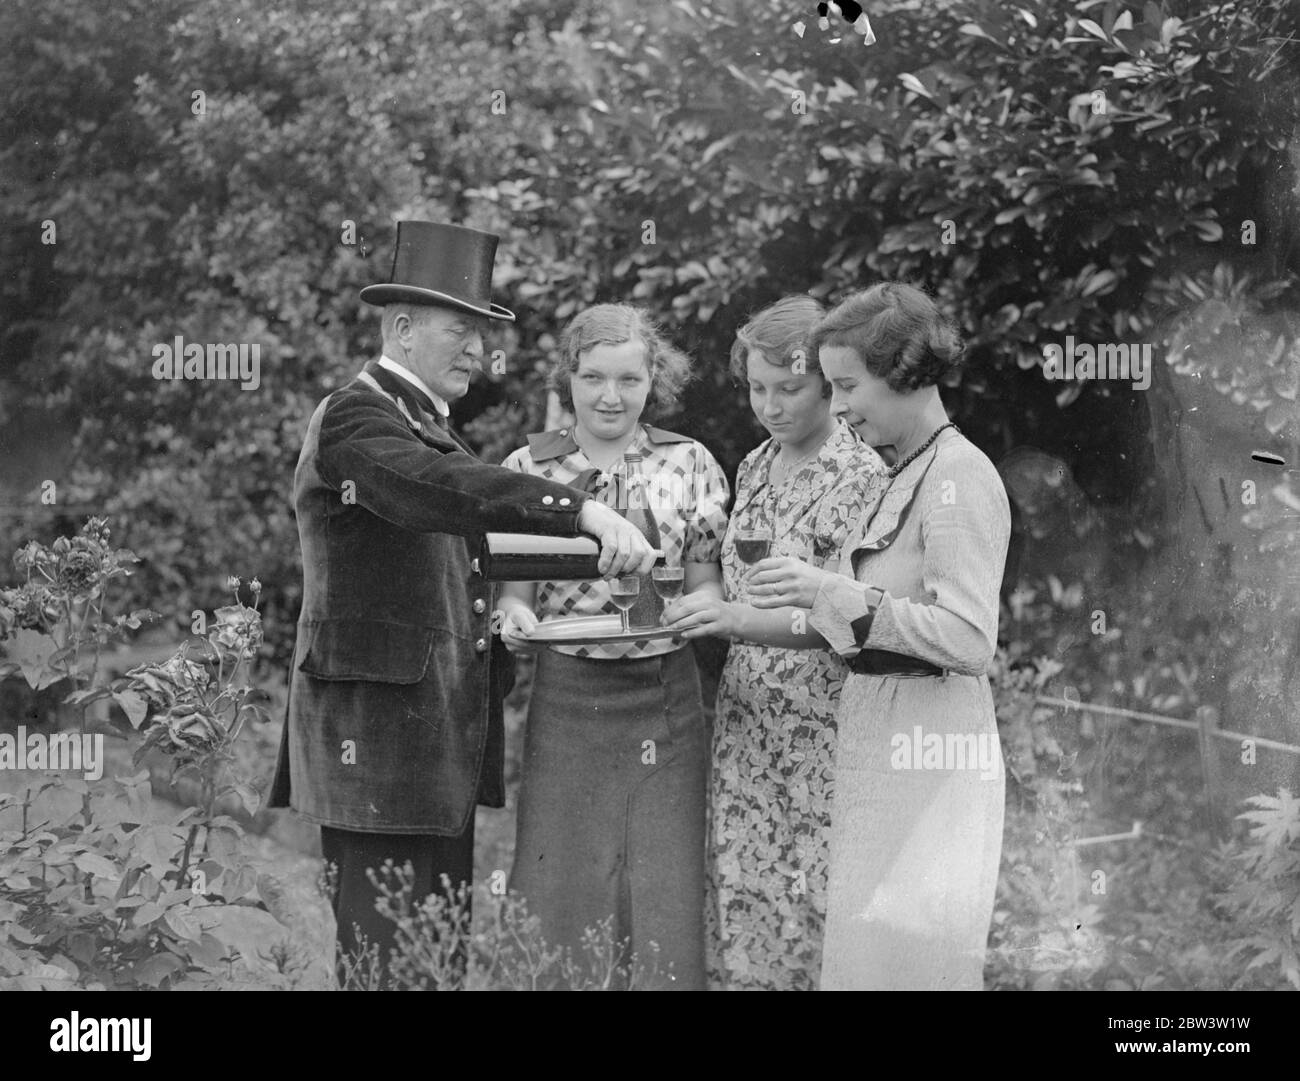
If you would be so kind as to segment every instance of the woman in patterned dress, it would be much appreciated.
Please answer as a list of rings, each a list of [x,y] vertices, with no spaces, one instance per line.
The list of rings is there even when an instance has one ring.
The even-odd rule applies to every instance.
[[[747,384],[754,415],[771,435],[745,458],[738,470],[736,501],[721,549],[727,608],[749,616],[741,640],[731,645],[718,690],[714,727],[708,840],[706,932],[710,986],[715,989],[816,989],[820,964],[835,737],[834,709],[847,666],[815,639],[792,633],[792,613],[758,612],[748,606],[747,567],[736,557],[736,531],[764,527],[772,530],[772,553],[808,558],[817,567],[836,556],[860,514],[873,503],[885,467],[877,454],[829,414],[829,385],[807,356],[806,337],[825,309],[812,297],[794,295],[765,308],[738,332],[731,356],[732,372]],[[719,599],[697,594],[674,604],[665,619],[720,607]]]
[[[567,948],[581,961],[584,931],[612,918],[615,941],[625,942],[639,965],[656,966],[672,989],[703,990],[703,862],[708,745],[694,652],[679,639],[663,638],[626,644],[550,645],[538,654],[527,721],[511,889],[522,895],[549,943]],[[641,524],[671,566],[683,567],[686,594],[720,595],[719,551],[729,495],[725,474],[699,442],[640,422],[644,410],[672,407],[689,375],[689,363],[636,307],[600,304],[575,316],[563,334],[551,384],[575,415],[574,427],[536,435],[504,461],[506,467],[587,490],[627,515],[650,514]],[[543,618],[615,613],[608,582],[601,581],[512,583],[501,589],[502,639],[513,649],[530,648],[523,637]],[[631,625],[657,625],[662,607],[646,578]]]
[[[811,340],[833,389],[832,410],[872,444],[893,446],[896,456],[884,496],[846,547],[837,574],[787,557],[756,566],[751,585],[756,607],[796,605],[811,610],[807,620],[850,665],[840,702],[822,989],[980,989],[1000,859],[1005,780],[988,671],[996,646],[1000,590],[1010,530],[1009,502],[995,467],[947,418],[936,384],[961,361],[958,334],[923,293],[909,286],[886,282],[843,301],[815,330]]]

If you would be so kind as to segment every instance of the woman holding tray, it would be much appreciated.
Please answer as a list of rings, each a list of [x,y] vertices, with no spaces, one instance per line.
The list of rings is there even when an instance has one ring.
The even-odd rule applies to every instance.
[[[751,607],[683,600],[665,614],[677,629],[749,638],[759,613],[772,609],[806,614],[807,629],[850,663],[839,706],[822,989],[979,989],[999,867],[1005,782],[988,671],[995,650],[1001,583],[1010,530],[1008,499],[994,466],[949,422],[936,385],[960,363],[962,348],[956,333],[925,294],[907,285],[883,283],[846,299],[817,326],[810,340],[833,389],[832,410],[870,444],[892,446],[896,455],[883,496],[845,547],[837,574],[787,556],[758,563],[750,579]]]
[[[647,578],[629,615],[632,627],[654,628],[649,639],[574,644],[552,641],[538,653],[527,720],[511,888],[523,896],[549,944],[567,947],[581,961],[583,932],[611,918],[616,941],[625,942],[642,969],[657,968],[661,985],[679,989],[703,989],[703,866],[707,752],[699,678],[692,649],[659,629],[663,601]],[[506,467],[589,491],[642,526],[671,568],[682,568],[682,592],[720,597],[719,547],[727,519],[728,485],[720,466],[701,443],[641,422],[644,413],[672,407],[689,377],[689,362],[638,308],[608,304],[586,309],[563,332],[551,384],[575,416],[575,426],[536,435],[503,462]],[[539,648],[527,638],[543,619],[616,613],[608,581],[509,583],[501,588],[502,639],[514,650]]]

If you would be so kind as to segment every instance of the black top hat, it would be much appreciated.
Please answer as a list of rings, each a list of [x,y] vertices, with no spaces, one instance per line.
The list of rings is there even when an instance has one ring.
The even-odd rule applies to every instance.
[[[511,311],[490,302],[490,292],[495,253],[499,238],[495,235],[464,227],[426,221],[398,221],[393,266],[388,283],[370,285],[360,291],[363,302],[381,306],[393,303],[441,305],[504,321],[515,321],[515,315]]]

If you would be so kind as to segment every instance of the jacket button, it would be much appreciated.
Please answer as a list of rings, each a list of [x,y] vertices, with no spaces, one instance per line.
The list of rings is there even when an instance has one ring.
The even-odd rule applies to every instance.
[[[542,503],[549,506],[554,503],[554,497],[549,495],[542,497]]]
[[[560,498],[559,504],[566,507],[570,505],[571,501],[568,497]]]
[[[474,601],[472,606],[473,610],[476,614],[482,614],[486,609],[486,602],[481,598],[479,598]]]
[[[487,652],[488,644],[485,638],[478,638],[475,643],[475,648],[476,652],[481,653]]]

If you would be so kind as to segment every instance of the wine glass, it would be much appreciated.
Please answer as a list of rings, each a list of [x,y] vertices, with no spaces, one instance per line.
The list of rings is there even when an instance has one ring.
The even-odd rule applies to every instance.
[[[635,575],[630,575],[617,578],[610,581],[610,591],[613,602],[620,610],[623,633],[628,633],[630,629],[629,622],[629,611],[635,604],[640,591],[640,577]]]
[[[735,546],[737,557],[746,564],[751,566],[769,555],[773,537],[772,529],[765,527],[737,530],[735,537]]]
[[[670,602],[678,598],[682,595],[684,581],[684,568],[680,566],[657,565],[652,568],[652,581],[654,588],[660,597],[666,602]]]

